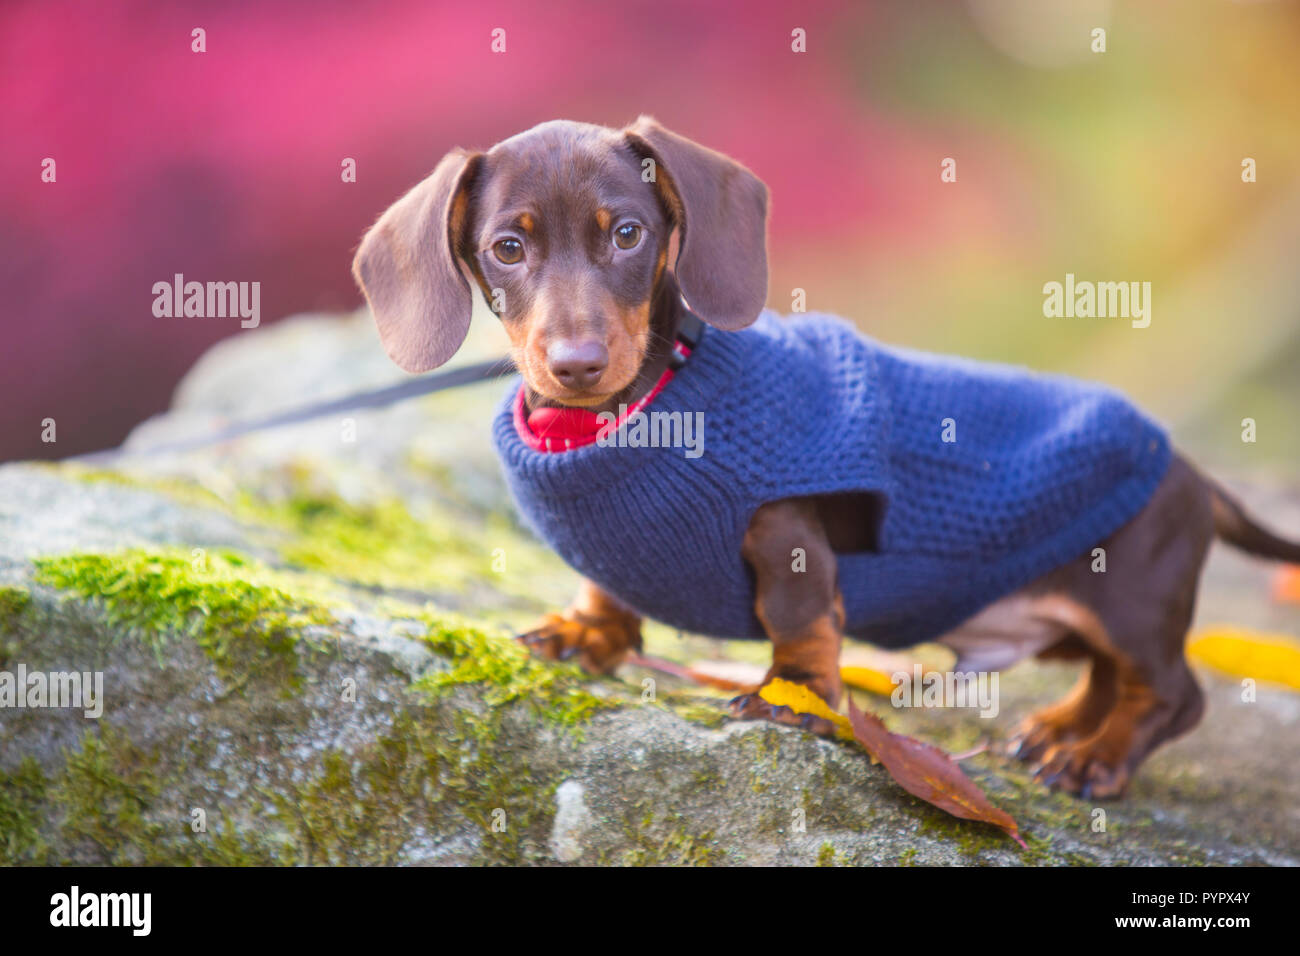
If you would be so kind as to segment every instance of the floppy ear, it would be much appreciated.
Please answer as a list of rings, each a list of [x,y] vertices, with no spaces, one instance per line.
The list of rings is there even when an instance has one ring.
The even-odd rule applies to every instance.
[[[674,267],[678,283],[691,309],[709,324],[728,331],[742,328],[754,322],[765,303],[767,291],[766,229],[767,187],[749,170],[733,160],[665,129],[652,117],[642,116],[623,133],[635,151],[654,159],[656,182],[681,230],[679,254]]]
[[[468,333],[472,311],[471,289],[456,259],[467,210],[467,188],[482,157],[459,149],[448,153],[429,176],[392,205],[365,235],[353,261],[353,274],[368,301],[386,351],[395,363],[408,372],[423,372],[442,365],[454,355]]]

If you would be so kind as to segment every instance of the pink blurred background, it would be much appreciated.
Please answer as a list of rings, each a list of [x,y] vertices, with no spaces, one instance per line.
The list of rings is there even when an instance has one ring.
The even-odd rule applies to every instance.
[[[261,281],[262,323],[307,310],[349,310],[361,304],[348,267],[364,227],[454,145],[483,147],[545,119],[570,118],[619,126],[642,112],[751,166],[772,188],[770,304],[788,312],[792,288],[807,289],[809,308],[840,312],[883,339],[1104,378],[1133,392],[1212,456],[1244,414],[1290,416],[1296,404],[1300,159],[1300,72],[1295,67],[1300,11],[1294,3],[971,0],[967,3],[587,2],[319,2],[9,3],[0,8],[0,343],[0,458],[59,457],[118,443],[132,424],[165,406],[178,379],[208,344],[241,331],[238,319],[154,318],[152,285],[178,272],[195,281]],[[1153,281],[1156,298],[1152,329],[1136,332],[1121,322],[1044,319],[1041,286],[1071,271],[1084,279]],[[958,158],[958,183],[940,183],[939,161]],[[1094,25],[1109,31],[1106,54],[1088,49]],[[1243,156],[1257,159],[1259,182],[1240,182]],[[58,444],[41,443],[42,419],[57,420]],[[808,53],[791,52],[791,29],[806,29]],[[192,28],[206,29],[207,53],[190,52]],[[57,160],[57,184],[40,181],[43,158]],[[1295,455],[1300,439],[1250,453]],[[507,53],[491,53],[491,30],[506,29]],[[357,183],[340,181],[344,157],[357,160]]]

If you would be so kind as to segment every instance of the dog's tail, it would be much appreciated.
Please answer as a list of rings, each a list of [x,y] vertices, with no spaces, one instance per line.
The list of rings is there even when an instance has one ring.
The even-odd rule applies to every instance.
[[[1300,543],[1280,537],[1258,524],[1236,499],[1215,482],[1202,475],[1211,497],[1214,526],[1218,537],[1241,550],[1262,557],[1300,564]]]

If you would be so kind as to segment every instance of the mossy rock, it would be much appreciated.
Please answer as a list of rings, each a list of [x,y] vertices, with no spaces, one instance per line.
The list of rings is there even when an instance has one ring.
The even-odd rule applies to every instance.
[[[0,708],[0,864],[599,864],[626,865],[1235,864],[1300,862],[1291,798],[1298,786],[1293,697],[1265,689],[1248,709],[1231,682],[1210,683],[1207,724],[1151,760],[1128,801],[1098,807],[1044,791],[1019,767],[989,752],[965,762],[966,771],[1020,822],[1030,849],[1022,850],[995,828],[953,819],[902,791],[857,748],[790,729],[730,720],[722,700],[662,679],[650,694],[637,675],[598,679],[530,657],[510,635],[568,597],[575,579],[515,522],[485,436],[499,388],[481,386],[356,416],[356,442],[342,441],[337,420],[302,426],[183,457],[126,461],[105,470],[71,465],[0,465],[0,670],[98,672],[104,687],[103,715],[93,720],[76,707]],[[393,375],[366,318],[288,322],[214,349],[180,388],[178,408],[145,426],[140,435],[161,440],[312,399],[326,382],[335,394],[386,383]],[[1030,666],[1003,679],[1004,712],[994,724],[957,714],[885,713],[891,727],[961,750],[1064,691],[1073,675],[1063,670]],[[652,626],[649,641],[680,646]]]

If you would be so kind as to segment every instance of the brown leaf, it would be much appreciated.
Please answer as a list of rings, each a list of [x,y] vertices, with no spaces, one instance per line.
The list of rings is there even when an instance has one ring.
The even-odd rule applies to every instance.
[[[897,783],[910,793],[957,817],[989,823],[1001,828],[1023,848],[1027,848],[1012,817],[991,804],[981,789],[968,778],[948,754],[936,747],[903,735],[890,732],[876,716],[858,710],[850,697],[848,703],[849,719],[855,738],[874,757],[880,761]]]

